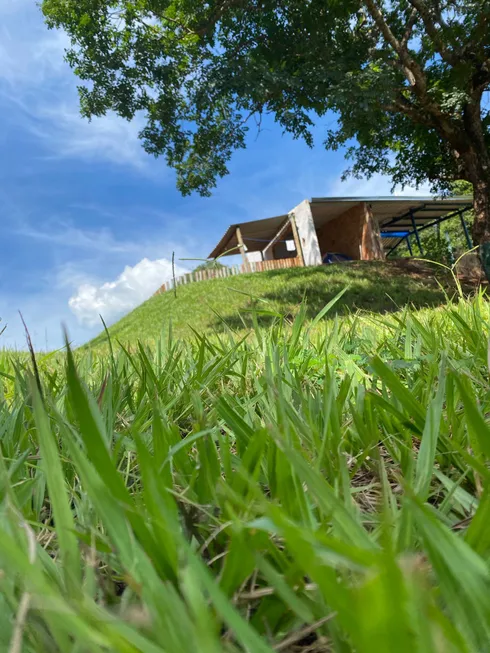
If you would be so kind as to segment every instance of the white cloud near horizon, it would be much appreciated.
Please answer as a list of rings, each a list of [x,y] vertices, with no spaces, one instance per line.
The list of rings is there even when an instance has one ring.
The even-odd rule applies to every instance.
[[[111,323],[146,300],[164,283],[172,278],[172,264],[170,260],[164,259],[150,260],[145,258],[134,266],[126,266],[123,272],[114,280],[99,284],[87,282],[79,285],[75,293],[69,300],[69,307],[80,323],[89,327],[93,327],[100,323],[100,314],[107,323]],[[186,269],[180,266],[175,266],[175,272],[176,276],[186,273]]]
[[[147,299],[171,276],[171,264],[169,259],[136,258],[136,265],[124,267],[128,256],[115,253],[105,257],[106,265],[102,266],[99,260],[89,259],[64,263],[40,276],[39,287],[30,289],[24,294],[0,292],[0,329],[7,325],[6,331],[0,338],[0,346],[15,350],[25,350],[26,344],[24,328],[18,312],[22,312],[36,350],[49,351],[63,346],[63,326],[67,329],[73,347],[81,345],[99,333],[102,328],[99,313],[109,325]],[[110,270],[123,270],[120,275],[115,271],[113,279],[105,282],[102,271],[110,261]],[[161,244],[149,250],[150,254],[172,251]],[[180,275],[186,271],[179,262],[176,266],[176,274]],[[120,262],[118,268],[114,266],[113,256]],[[142,247],[139,257],[148,248]],[[129,257],[134,259],[136,248]],[[177,261],[181,260],[179,252]]]

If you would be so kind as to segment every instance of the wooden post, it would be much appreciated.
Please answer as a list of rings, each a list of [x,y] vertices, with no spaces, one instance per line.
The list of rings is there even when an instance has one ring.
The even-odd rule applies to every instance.
[[[298,257],[300,261],[300,265],[304,267],[305,265],[303,253],[301,244],[297,228],[295,219],[294,214],[290,214],[290,219],[293,236],[297,253],[297,257]]]
[[[246,265],[248,261],[247,258],[246,253],[246,249],[242,236],[241,232],[240,227],[236,227],[236,236],[243,262]]]
[[[370,204],[365,203],[363,204],[364,214],[364,218],[361,231],[360,260],[384,260],[386,257],[382,242],[378,223],[374,215]]]

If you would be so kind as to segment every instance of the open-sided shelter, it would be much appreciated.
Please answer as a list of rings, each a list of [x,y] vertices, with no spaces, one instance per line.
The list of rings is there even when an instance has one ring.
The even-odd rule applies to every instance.
[[[423,255],[419,232],[458,215],[470,249],[471,242],[464,216],[465,212],[472,208],[472,198],[467,196],[446,198],[393,196],[389,197],[358,197],[316,198],[305,200],[289,212],[278,216],[231,225],[211,253],[209,258],[214,258],[241,253],[245,263],[252,261],[271,261],[270,267],[281,266],[280,262],[289,259],[288,266],[320,265],[329,257],[335,255],[354,260],[381,260],[405,244],[411,253],[415,245]]]

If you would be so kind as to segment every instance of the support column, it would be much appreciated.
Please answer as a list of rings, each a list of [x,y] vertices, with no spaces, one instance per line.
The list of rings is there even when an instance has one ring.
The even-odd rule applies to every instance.
[[[295,244],[297,256],[300,260],[301,266],[305,266],[304,256],[298,232],[295,217],[293,213],[289,217],[291,225],[293,237]]]
[[[417,244],[421,255],[423,256],[424,252],[421,244],[420,237],[418,230],[413,212],[414,211],[410,211],[410,215],[414,233],[416,238]]]
[[[298,234],[300,241],[301,249],[305,266],[318,266],[322,264],[322,258],[310,204],[309,200],[304,200],[291,212],[294,216]]]
[[[413,254],[412,247],[411,248],[410,238],[408,234],[405,238],[406,238],[406,242],[409,253],[409,254],[412,258]]]
[[[236,236],[239,247],[240,252],[242,256],[243,263],[245,264],[248,262],[246,254],[246,249],[242,236],[241,232],[240,227],[236,227]]]
[[[376,218],[373,214],[371,206],[366,203],[362,204],[363,221],[361,233],[360,252],[360,260],[384,260],[386,258],[381,238],[379,226]]]
[[[461,211],[459,215],[463,229],[465,236],[467,244],[468,249],[472,249],[473,245],[472,242],[467,226],[464,216],[464,211]]]

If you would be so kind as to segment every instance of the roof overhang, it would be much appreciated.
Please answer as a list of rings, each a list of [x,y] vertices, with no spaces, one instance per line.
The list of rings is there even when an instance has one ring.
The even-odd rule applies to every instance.
[[[209,256],[209,258],[216,258],[220,256],[235,255],[240,252],[236,234],[237,228],[239,227],[247,252],[262,251],[274,237],[284,223],[288,218],[288,213],[283,215],[232,225],[228,228],[224,235]]]
[[[429,196],[423,197],[419,196],[407,197],[401,196],[399,197],[361,197],[339,198],[313,198],[310,203],[315,225],[318,228],[329,221],[339,217],[348,210],[359,203],[366,203],[371,209],[382,232],[393,231],[413,230],[412,215],[417,228],[445,219],[450,215],[472,207],[472,196],[460,197],[436,198]]]

